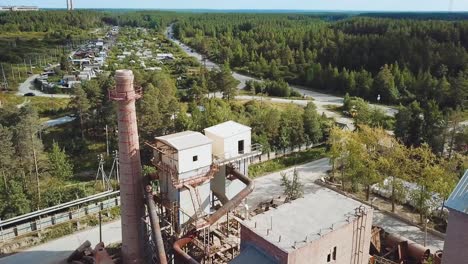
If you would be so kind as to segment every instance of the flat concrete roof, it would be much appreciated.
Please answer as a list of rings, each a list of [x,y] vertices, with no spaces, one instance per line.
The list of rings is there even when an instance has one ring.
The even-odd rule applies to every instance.
[[[177,133],[160,137],[156,137],[156,140],[161,141],[166,144],[171,146],[175,149],[179,151],[192,148],[209,144],[211,144],[213,141],[199,132],[189,131],[185,131],[183,132]]]
[[[323,188],[317,191],[304,197],[257,215],[242,224],[258,235],[271,243],[287,252],[291,252],[337,229],[348,224],[348,219],[353,220],[356,218],[355,213],[355,209],[363,205],[367,211],[371,209],[359,202],[331,190]]]
[[[246,132],[251,130],[251,128],[249,127],[233,121],[228,121],[223,123],[210,127],[204,129],[205,132],[208,132],[222,138],[228,138],[241,133]]]

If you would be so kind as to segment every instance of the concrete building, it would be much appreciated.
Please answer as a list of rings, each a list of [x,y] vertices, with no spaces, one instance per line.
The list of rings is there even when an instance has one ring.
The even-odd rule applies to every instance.
[[[154,157],[153,162],[158,169],[158,177],[160,184],[160,193],[164,203],[177,205],[178,209],[176,228],[180,228],[187,223],[192,223],[203,216],[209,215],[216,198],[223,203],[237,195],[246,185],[237,179],[227,177],[227,166],[234,166],[246,176],[248,172],[248,159],[261,153],[258,146],[251,147],[251,128],[232,121],[224,123],[204,129],[205,135],[198,132],[188,131],[155,138],[154,150]]]
[[[215,176],[211,184],[211,188],[214,194],[222,201],[234,197],[245,185],[237,179],[230,180],[226,175],[226,165],[228,164],[235,163],[239,171],[248,177],[248,172],[249,158],[261,152],[258,146],[252,146],[251,141],[251,128],[233,121],[229,121],[204,129],[205,135],[213,141],[213,148],[212,150],[215,161],[219,166],[219,171]],[[225,193],[225,197],[221,195]]]
[[[450,210],[449,215],[442,260],[442,264],[467,263],[468,259],[468,185],[468,169],[450,196],[445,205]]]
[[[210,188],[210,182],[208,180],[213,174],[215,169],[212,165],[212,140],[198,132],[188,131],[183,132],[156,138],[156,142],[155,146],[158,151],[155,155],[154,161],[159,170],[160,192],[162,196],[168,203],[177,204],[179,208],[177,228],[179,227],[192,219],[195,220],[201,215],[209,213],[209,208],[211,203]],[[194,180],[206,180],[201,182],[199,186],[192,186]]]
[[[369,252],[373,214],[372,209],[342,195],[327,189],[322,189],[317,192],[257,215],[251,219],[241,224],[241,254],[229,263],[234,264],[248,264],[252,263],[276,264],[347,263],[367,264],[369,260]]]

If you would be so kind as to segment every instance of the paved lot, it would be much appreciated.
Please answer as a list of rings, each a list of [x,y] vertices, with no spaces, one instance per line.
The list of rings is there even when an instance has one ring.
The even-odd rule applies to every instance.
[[[99,241],[99,228],[97,227],[91,229],[76,233],[38,246],[30,248],[21,252],[4,258],[0,258],[0,264],[16,264],[37,263],[44,264],[67,263],[63,261],[79,246],[85,241],[89,239],[93,248]],[[106,244],[114,243],[121,241],[121,223],[120,220],[113,222],[103,225],[103,239]]]
[[[31,75],[27,80],[20,84],[17,94],[18,96],[22,96],[25,94],[30,93],[34,93],[36,97],[37,96],[41,97],[58,98],[71,98],[71,95],[63,94],[46,94],[38,90],[32,89],[34,86],[34,81],[39,75],[37,74],[33,74],[35,75]]]
[[[261,202],[282,195],[283,191],[283,187],[281,186],[281,172],[292,173],[294,167],[286,170],[255,179],[255,190],[248,198],[247,202],[250,208],[253,208]],[[408,224],[379,211],[374,211],[374,224],[382,227],[387,231],[391,233],[396,233],[423,245],[424,239],[424,232],[417,227]],[[331,169],[328,158],[324,158],[319,160],[302,165],[296,167],[300,174],[301,181],[304,185],[304,194],[308,194],[313,193],[319,189],[324,188],[314,183],[317,179],[325,176],[327,170]],[[444,241],[438,237],[428,234],[427,246],[434,252],[439,249],[443,249]]]

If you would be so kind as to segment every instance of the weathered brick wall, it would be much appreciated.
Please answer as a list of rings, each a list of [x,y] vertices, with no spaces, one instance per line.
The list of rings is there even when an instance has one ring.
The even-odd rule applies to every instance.
[[[267,241],[248,228],[241,224],[241,250],[250,243],[261,249],[274,259],[278,260],[279,264],[288,264],[288,256],[287,252],[286,252]]]
[[[451,210],[449,215],[448,224],[445,241],[443,254],[442,259],[442,264],[463,264],[468,263],[468,215],[459,212],[455,210]]]
[[[347,263],[368,264],[371,231],[373,215],[373,211],[369,210],[366,216],[350,221],[351,222],[332,231],[330,230],[324,231],[324,235],[320,238],[293,252],[289,256],[289,264],[330,263],[336,264]],[[328,254],[334,255],[333,254],[334,247],[336,247],[336,259],[331,258],[330,262],[327,262]],[[361,231],[358,230],[362,225],[363,227]]]
[[[373,210],[369,210],[366,215],[357,219],[351,218],[351,221],[332,231],[323,230],[323,235],[320,239],[310,242],[306,245],[302,243],[298,243],[298,249],[288,254],[288,253],[277,247],[264,239],[248,228],[242,225],[241,232],[241,249],[248,244],[252,244],[261,249],[269,255],[278,260],[279,264],[300,264],[323,263],[331,263],[335,264],[350,263],[367,264],[369,259],[369,251],[373,214]],[[335,246],[337,248],[336,255],[336,260],[327,261],[328,254],[332,254]],[[362,226],[361,230],[358,229]]]

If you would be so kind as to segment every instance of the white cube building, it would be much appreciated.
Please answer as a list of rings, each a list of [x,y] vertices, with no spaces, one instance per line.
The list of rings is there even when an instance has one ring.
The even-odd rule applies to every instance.
[[[256,153],[257,149],[252,150],[251,137],[251,128],[233,121],[228,121],[205,129],[204,130],[205,135],[213,141],[213,155],[215,160],[220,166],[219,171],[215,176],[211,184],[211,189],[214,193],[221,201],[232,198],[241,190],[246,186],[243,183],[236,179],[232,181],[226,177],[226,164],[235,164],[239,170],[241,172],[248,177],[248,169],[249,159]],[[222,196],[223,193],[225,197]]]
[[[158,173],[160,184],[160,191],[163,198],[170,203],[176,203],[179,208],[178,223],[179,227],[192,219],[195,220],[200,215],[209,213],[211,192],[209,179],[212,172],[212,140],[198,132],[188,131],[183,132],[156,138],[156,143],[155,164],[158,169]]]
[[[199,219],[210,214],[210,210],[217,200],[223,204],[240,192],[246,186],[240,181],[226,174],[226,166],[234,166],[242,173],[247,176],[249,159],[262,153],[257,147],[252,147],[251,140],[251,128],[232,121],[224,123],[205,129],[205,135],[198,132],[188,131],[155,138],[156,142],[152,146],[154,150],[154,157],[153,162],[157,169],[157,176],[159,180],[160,198],[165,205],[173,211],[177,211],[174,222],[176,229],[183,228],[185,224],[193,223]]]

